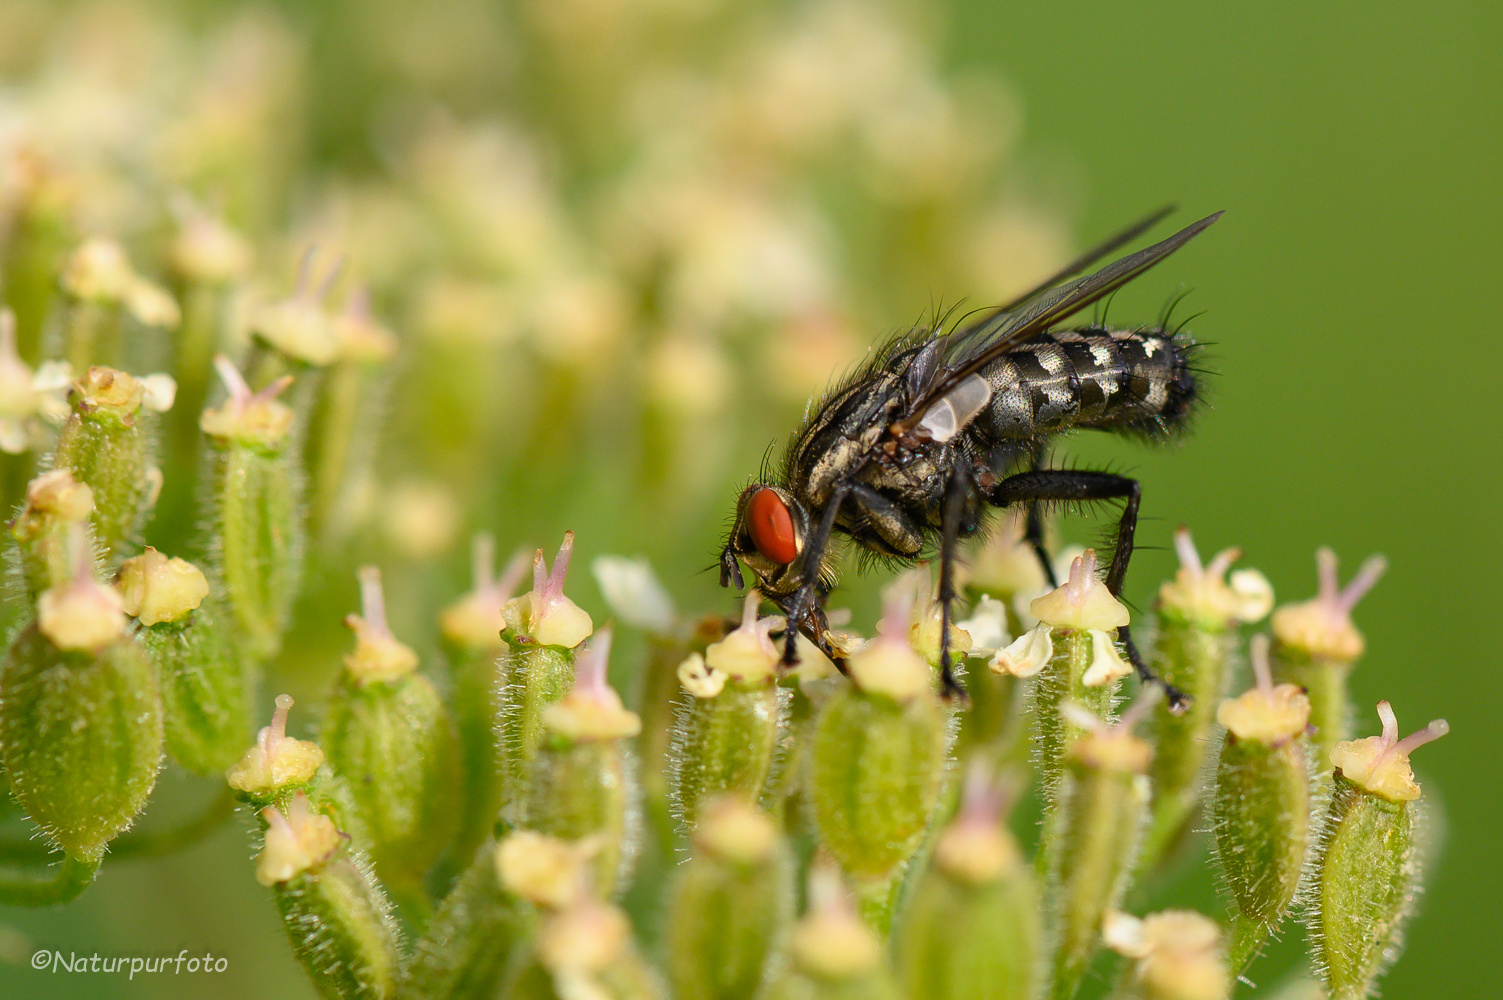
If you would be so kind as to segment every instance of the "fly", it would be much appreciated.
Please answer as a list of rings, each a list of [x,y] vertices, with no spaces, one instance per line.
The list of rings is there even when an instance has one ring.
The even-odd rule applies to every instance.
[[[776,475],[743,489],[720,561],[720,585],[744,587],[741,562],[755,573],[759,588],[788,618],[784,665],[796,663],[796,636],[801,631],[840,664],[840,651],[832,646],[823,605],[834,582],[832,538],[837,532],[872,553],[911,564],[938,542],[942,615],[941,678],[947,695],[964,694],[954,674],[948,646],[957,541],[979,533],[987,509],[1021,507],[1026,515],[1026,536],[1052,586],[1057,583],[1043,540],[1042,505],[1052,502],[1123,500],[1106,587],[1118,597],[1132,556],[1141,489],[1135,479],[1100,471],[1047,469],[1044,462],[1050,437],[1073,429],[1094,429],[1165,439],[1184,422],[1200,398],[1191,367],[1194,343],[1163,326],[1117,330],[1103,325],[1062,326],[1069,317],[1105,297],[1166,258],[1217,220],[1220,212],[1084,277],[1075,276],[1140,236],[1171,211],[1165,208],[1091,250],[1028,293],[954,332],[922,328],[887,342],[855,375],[830,390],[797,431]],[[1189,704],[1184,695],[1149,672],[1126,625],[1117,634],[1142,680],[1163,684],[1174,709]]]

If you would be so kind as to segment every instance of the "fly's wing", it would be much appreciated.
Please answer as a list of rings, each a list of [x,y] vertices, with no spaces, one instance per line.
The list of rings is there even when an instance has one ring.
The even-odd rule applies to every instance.
[[[1092,274],[1049,289],[1026,301],[1016,309],[993,316],[959,335],[958,352],[947,359],[947,370],[910,409],[908,414],[895,425],[899,431],[913,430],[925,420],[930,410],[950,396],[961,384],[1020,343],[1110,294],[1160,262],[1219,219],[1222,213],[1218,212],[1191,225],[1163,241],[1123,258]]]

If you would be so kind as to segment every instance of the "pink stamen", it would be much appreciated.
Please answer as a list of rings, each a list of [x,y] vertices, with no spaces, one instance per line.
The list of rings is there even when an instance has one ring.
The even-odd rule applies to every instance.
[[[535,552],[533,562],[533,590],[541,597],[546,596],[547,570],[543,550],[539,548]]]
[[[261,730],[258,740],[268,764],[274,759],[278,746],[286,737],[286,728],[290,708],[295,704],[291,696],[284,693],[275,698],[276,707],[270,725]]]
[[[372,313],[370,292],[368,286],[362,284],[351,291],[345,302],[344,312],[347,317],[358,322],[366,322],[370,320]]]
[[[754,631],[758,621],[758,616],[761,600],[761,593],[754,587],[748,593],[744,603],[741,621],[741,629],[747,631]]]
[[[1137,723],[1144,719],[1163,694],[1162,685],[1147,685],[1121,716],[1115,728],[1118,733],[1128,736]]]
[[[387,620],[380,568],[373,565],[365,565],[358,570],[362,608],[361,617],[366,627],[378,635],[388,638],[392,637]]]
[[[512,556],[502,574],[495,582],[494,591],[497,595],[499,600],[503,602],[511,597],[522,580],[528,565],[525,549],[518,549]]]
[[[967,772],[962,792],[961,804],[957,816],[957,822],[993,825],[999,820],[1005,807],[1005,798],[1001,786],[993,781],[989,768],[979,759],[972,763]]]
[[[494,538],[488,533],[483,532],[476,534],[472,542],[472,573],[474,588],[477,592],[484,593],[491,589],[495,549]]]
[[[613,631],[608,626],[601,629],[576,659],[574,692],[595,697],[609,690],[607,682],[607,671]]]
[[[328,298],[337,282],[342,275],[346,264],[346,258],[341,255],[336,261],[320,285],[315,296],[315,301],[322,302]]]
[[[1072,561],[1066,586],[1067,597],[1073,605],[1083,601],[1089,588],[1096,583],[1097,557],[1094,549],[1086,549],[1084,553]]]
[[[1338,558],[1330,547],[1320,547],[1316,554],[1318,581],[1318,599],[1322,604],[1335,605],[1339,596],[1339,583],[1337,574]]]
[[[242,408],[250,402],[252,395],[250,388],[234,363],[225,354],[216,354],[213,360],[213,365],[224,384],[232,401]]]
[[[1272,699],[1274,688],[1269,658],[1270,641],[1267,635],[1261,633],[1252,637],[1249,647],[1250,659],[1256,681],[1257,689],[1267,697]]]
[[[880,639],[907,644],[911,612],[915,597],[915,590],[912,579],[905,576],[891,586],[884,597],[883,614],[878,630]]]
[[[1183,568],[1189,569],[1197,576],[1202,574],[1202,565],[1190,531],[1186,526],[1180,526],[1174,533],[1174,547],[1180,563]]]
[[[1235,561],[1241,557],[1243,551],[1237,547],[1232,547],[1221,551],[1216,554],[1206,568],[1205,575],[1219,579],[1223,577]]]
[[[1354,577],[1340,593],[1335,605],[1343,613],[1349,613],[1352,609],[1372,588],[1383,575],[1387,567],[1387,561],[1383,556],[1375,555],[1367,559]]]
[[[1398,740],[1398,730],[1396,716],[1390,703],[1386,700],[1378,702],[1377,711],[1382,723],[1382,740],[1391,746],[1396,744]]]
[[[1450,730],[1448,722],[1443,719],[1433,720],[1424,728],[1406,737],[1395,745],[1395,750],[1406,755],[1418,747],[1434,741],[1448,734]]]
[[[313,263],[317,253],[317,244],[310,244],[304,252],[299,264],[298,274],[294,293],[294,297],[300,299],[305,297],[310,289]]]
[[[547,595],[550,599],[556,599],[562,596],[564,584],[574,545],[574,535],[572,531],[566,531],[560,548],[548,576],[546,585]]]
[[[254,403],[264,403],[269,402],[281,394],[294,380],[294,376],[289,374],[281,377],[257,392],[250,401]]]

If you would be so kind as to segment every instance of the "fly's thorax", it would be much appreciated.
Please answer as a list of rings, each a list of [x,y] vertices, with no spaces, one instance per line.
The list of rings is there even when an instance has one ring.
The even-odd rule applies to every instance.
[[[1196,385],[1188,367],[1191,344],[1160,329],[1120,330],[1091,327],[1043,333],[1020,345],[981,373],[994,392],[986,413],[976,420],[976,431],[987,438],[1017,439],[1079,427],[1163,434],[1187,414],[1196,400]]]
[[[788,480],[791,488],[812,505],[822,506],[829,501],[836,482],[866,459],[885,434],[889,424],[900,416],[906,397],[901,378],[893,372],[881,372],[832,394],[809,419],[796,438],[788,461]]]

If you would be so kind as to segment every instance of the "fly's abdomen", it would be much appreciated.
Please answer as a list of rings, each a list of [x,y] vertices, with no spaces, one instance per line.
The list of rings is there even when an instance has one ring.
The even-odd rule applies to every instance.
[[[1019,345],[981,373],[994,390],[986,412],[973,426],[981,433],[1002,440],[1032,438],[1072,428],[1106,429],[1162,436],[1172,431],[1188,414],[1197,400],[1197,388],[1189,365],[1193,344],[1158,330],[1112,330],[1096,327],[1048,332]]]

